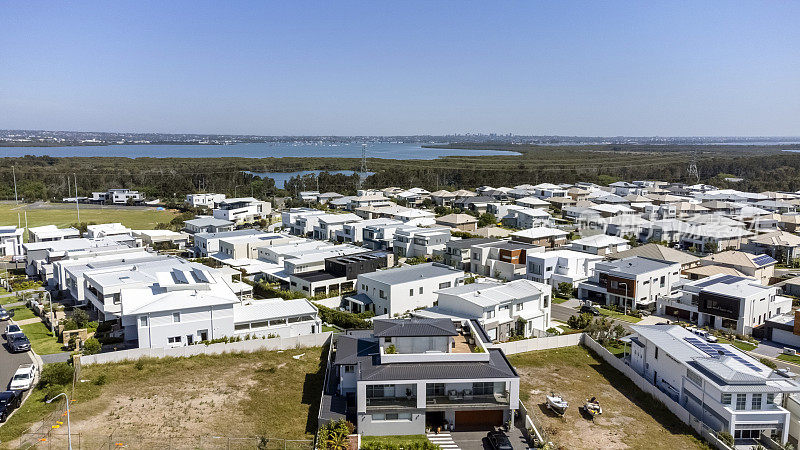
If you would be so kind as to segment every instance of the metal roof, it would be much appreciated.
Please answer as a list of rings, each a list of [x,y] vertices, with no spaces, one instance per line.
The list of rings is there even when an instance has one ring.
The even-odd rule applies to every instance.
[[[501,350],[492,348],[488,350],[490,357],[488,362],[453,362],[403,363],[381,364],[378,356],[366,356],[358,358],[360,366],[360,380],[365,381],[417,380],[458,379],[469,380],[499,378],[518,378],[519,376],[503,354]]]
[[[403,337],[426,336],[457,336],[458,334],[452,321],[447,319],[428,319],[414,318],[410,319],[373,319],[374,337]]]
[[[370,281],[394,285],[406,283],[418,280],[442,276],[463,275],[463,271],[458,270],[451,267],[432,263],[421,264],[396,268],[381,270],[371,273],[363,274],[359,275],[359,281]]]

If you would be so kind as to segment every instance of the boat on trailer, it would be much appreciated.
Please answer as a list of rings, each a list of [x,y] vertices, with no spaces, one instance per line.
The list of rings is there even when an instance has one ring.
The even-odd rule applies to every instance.
[[[587,399],[583,407],[584,411],[591,416],[592,420],[598,415],[602,414],[602,409],[600,405],[598,400],[594,397],[590,398],[592,399]]]
[[[568,407],[568,402],[560,395],[551,392],[551,394],[546,396],[546,403],[548,408],[554,412],[559,415],[564,415]]]

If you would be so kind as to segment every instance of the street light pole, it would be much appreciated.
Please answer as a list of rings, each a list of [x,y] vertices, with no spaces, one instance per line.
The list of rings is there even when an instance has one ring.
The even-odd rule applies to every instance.
[[[52,303],[52,297],[50,293],[45,288],[44,293],[48,295],[50,314],[50,320],[49,318],[51,333],[54,333],[54,322],[55,318],[53,314]]]
[[[70,415],[70,411],[71,407],[70,403],[69,398],[66,393],[63,392],[48,400],[46,403],[50,403],[59,397],[63,395],[67,402],[67,407],[66,411],[67,415],[68,439],[68,450],[72,450],[71,432]]]

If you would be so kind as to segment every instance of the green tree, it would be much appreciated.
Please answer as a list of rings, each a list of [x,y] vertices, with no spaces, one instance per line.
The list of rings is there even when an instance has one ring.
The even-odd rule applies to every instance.
[[[574,292],[574,288],[572,284],[568,282],[562,282],[558,284],[558,292],[561,297],[566,298],[571,298]]]
[[[488,212],[481,215],[480,216],[478,222],[478,227],[485,227],[490,225],[494,225],[497,223],[497,219],[494,214],[488,213]]]
[[[703,251],[706,253],[716,253],[718,250],[718,246],[717,242],[709,241],[704,243],[703,247]]]
[[[89,338],[84,342],[83,347],[83,355],[91,355],[95,354],[100,353],[102,347],[100,343],[97,339],[93,338]]]

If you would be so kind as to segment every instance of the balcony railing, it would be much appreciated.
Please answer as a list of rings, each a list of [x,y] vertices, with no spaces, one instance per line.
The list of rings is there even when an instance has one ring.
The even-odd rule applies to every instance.
[[[435,396],[427,396],[426,403],[428,407],[462,405],[509,405],[509,400],[508,393],[483,395],[476,395],[457,393],[453,395]]]
[[[415,396],[409,398],[405,397],[374,397],[365,399],[367,408],[409,408],[409,407],[413,408],[417,406],[417,400]]]

